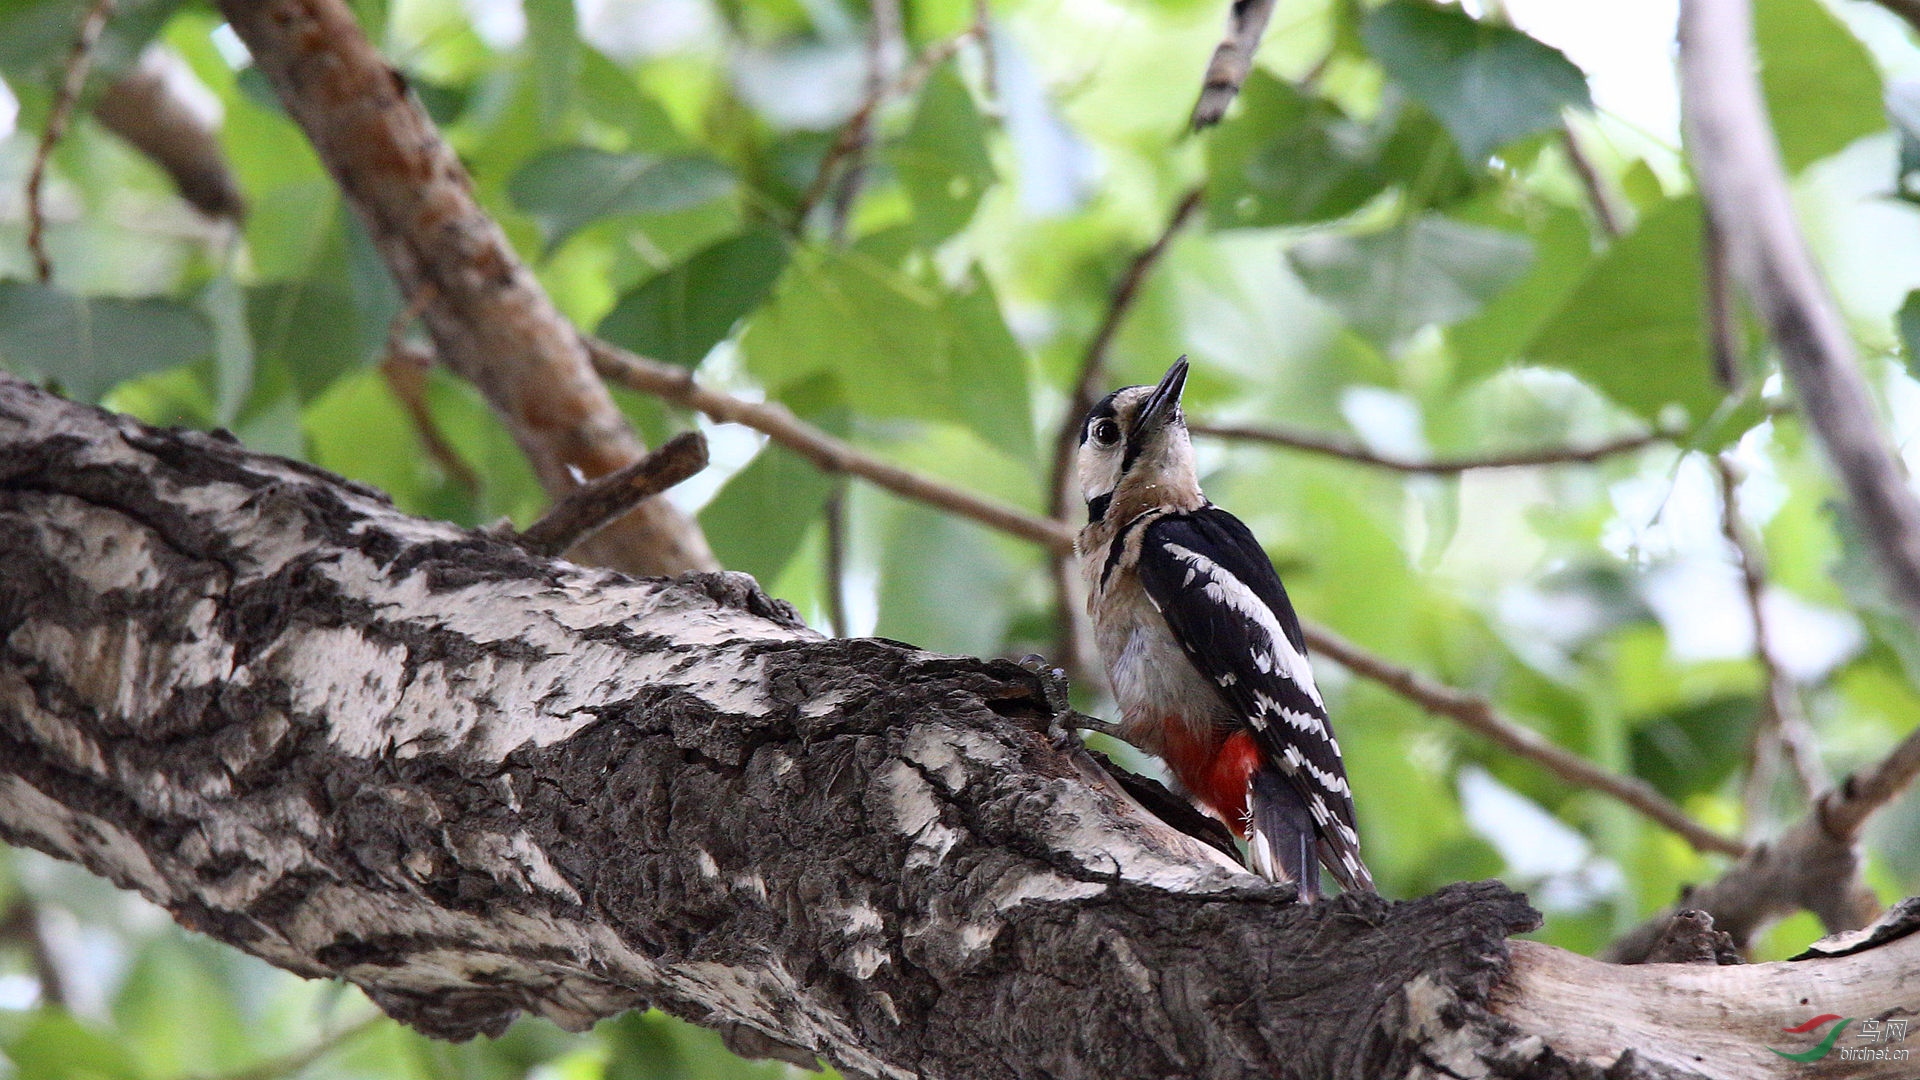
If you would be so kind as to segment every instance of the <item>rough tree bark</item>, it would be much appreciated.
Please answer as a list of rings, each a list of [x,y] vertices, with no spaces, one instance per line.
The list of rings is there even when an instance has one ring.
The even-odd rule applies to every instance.
[[[163,905],[185,924],[304,975],[350,979],[393,1015],[446,1038],[496,1031],[523,1010],[575,1027],[648,1002],[721,1029],[739,1050],[809,1061],[817,1054],[855,1075],[950,1077],[1641,1077],[1900,1076],[1900,1064],[1784,1062],[1764,1049],[1781,1028],[1824,1010],[1859,1017],[1920,1012],[1920,934],[1841,957],[1734,968],[1615,967],[1506,937],[1538,923],[1523,899],[1494,882],[1456,885],[1410,903],[1346,896],[1308,909],[1143,812],[1080,752],[1055,746],[1043,687],[1014,664],[933,655],[893,641],[822,639],[737,574],[640,581],[529,555],[503,539],[403,516],[376,493],[210,435],[152,430],[0,377],[0,837],[75,860]]]
[[[219,6],[360,216],[404,297],[417,307],[441,360],[480,389],[526,456],[547,492],[557,497],[590,480],[637,461],[644,449],[595,373],[577,330],[562,316],[473,194],[470,177],[398,73],[377,53],[342,0],[227,0]],[[651,500],[579,546],[581,559],[646,575],[715,569],[718,565],[697,525],[665,500]]]

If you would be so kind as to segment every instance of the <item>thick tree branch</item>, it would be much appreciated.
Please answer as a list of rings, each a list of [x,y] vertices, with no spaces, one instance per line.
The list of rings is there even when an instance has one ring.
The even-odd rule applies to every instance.
[[[396,72],[367,40],[342,0],[227,0],[219,6],[358,213],[404,296],[415,298],[438,357],[481,390],[528,458],[547,493],[557,498],[576,487],[575,475],[596,478],[628,465],[644,450],[596,376],[576,331],[557,310],[475,198],[466,171]],[[663,500],[643,504],[581,548],[581,558],[637,573],[671,574],[717,566],[696,524]]]
[[[1710,983],[1691,968],[1617,975],[1552,948],[1504,942],[1537,918],[1494,883],[1455,886],[1406,904],[1361,894],[1305,907],[1144,813],[1083,754],[1054,748],[1043,686],[1017,665],[931,655],[893,642],[822,640],[736,574],[645,582],[533,557],[500,539],[402,516],[374,492],[206,434],[156,431],[0,378],[0,836],[78,861],[165,906],[187,925],[302,974],[348,978],[390,1014],[443,1037],[497,1030],[524,1009],[573,1027],[649,1002],[723,1030],[736,1046],[829,1060],[851,1074],[896,1077],[1599,1077],[1652,1077],[1895,1077],[1881,1065],[1800,1067],[1738,1042],[1829,1007],[1861,1016],[1906,994],[1920,936],[1892,940],[1849,956],[1740,968]]]
[[[1680,64],[1683,116],[1687,148],[1715,235],[1723,242],[1729,270],[1762,318],[1779,351],[1782,366],[1830,460],[1862,535],[1874,551],[1890,594],[1913,621],[1920,621],[1920,500],[1915,499],[1855,358],[1852,340],[1800,233],[1789,195],[1784,168],[1763,106],[1752,42],[1752,19],[1747,0],[1683,0],[1680,11]]]

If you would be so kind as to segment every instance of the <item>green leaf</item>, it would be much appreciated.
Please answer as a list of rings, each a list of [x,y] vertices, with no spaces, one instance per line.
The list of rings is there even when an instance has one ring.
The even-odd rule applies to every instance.
[[[274,368],[282,378],[290,378],[300,401],[311,401],[323,393],[339,376],[366,360],[370,354],[360,344],[360,321],[355,314],[354,297],[348,284],[333,274],[300,281],[267,283],[247,290],[247,320],[255,350],[256,370]]]
[[[1385,188],[1387,181],[1379,160],[1380,140],[1375,130],[1348,117],[1337,105],[1299,92],[1295,87],[1256,67],[1240,93],[1241,107],[1208,141],[1208,214],[1216,227],[1262,227],[1331,220],[1357,210]]]
[[[880,562],[882,573],[876,634],[921,644],[932,649],[969,655],[991,655],[998,649],[1009,621],[1019,578],[1001,549],[981,527],[916,502],[900,504],[888,530]]]
[[[1913,290],[1908,293],[1896,316],[1899,335],[1903,348],[1906,367],[1911,377],[1920,378],[1920,290]]]
[[[210,281],[201,294],[200,306],[211,327],[214,357],[216,414],[220,424],[232,424],[253,387],[254,352],[252,339],[247,323],[246,295],[229,274],[223,274]]]
[[[914,206],[914,225],[928,245],[940,242],[966,226],[984,193],[997,177],[986,144],[986,123],[952,64],[946,64],[931,77],[921,93],[912,123],[904,137],[888,154]]]
[[[541,120],[548,125],[557,124],[567,111],[580,67],[580,47],[575,0],[522,0],[527,26],[527,41],[538,92]]]
[[[700,524],[722,565],[751,574],[761,582],[770,583],[778,577],[801,546],[836,482],[809,462],[770,442],[742,469],[730,478],[699,515]]]
[[[1513,28],[1479,21],[1459,10],[1407,0],[1395,0],[1369,14],[1361,31],[1368,48],[1387,74],[1442,120],[1468,163],[1481,163],[1496,149],[1519,138],[1557,126],[1566,107],[1591,108],[1591,101],[1584,74],[1560,52]]]
[[[1431,215],[1383,232],[1360,236],[1331,235],[1312,237],[1293,246],[1286,257],[1308,290],[1337,309],[1353,330],[1386,348],[1426,325],[1448,324],[1472,315],[1501,290],[1524,274],[1532,261],[1532,244],[1521,235],[1473,226],[1437,215]]]
[[[659,214],[696,207],[731,194],[735,188],[734,178],[726,168],[710,158],[689,156],[664,157],[616,153],[585,147],[567,147],[544,152],[524,164],[509,181],[509,194],[515,206],[537,219],[550,251],[588,223],[605,217],[634,214]]]
[[[952,336],[948,388],[955,417],[1018,461],[1032,459],[1036,445],[1025,354],[1005,323],[997,297],[981,270],[975,266],[950,298],[946,314]]]
[[[1791,173],[1887,126],[1881,82],[1872,55],[1819,0],[1758,0],[1754,6],[1754,31],[1760,59],[1760,77],[1784,163]]]
[[[1593,262],[1584,277],[1526,350],[1535,361],[1568,369],[1624,406],[1654,420],[1670,402],[1684,406],[1695,421],[1707,419],[1724,396],[1710,374],[1703,326],[1700,257],[1700,203],[1691,195],[1646,212],[1638,228]]]
[[[1677,800],[1716,789],[1744,762],[1746,746],[1759,711],[1759,700],[1751,696],[1730,696],[1686,706],[1636,725],[1629,738],[1633,774],[1649,781],[1665,795]]]
[[[1524,277],[1489,302],[1481,312],[1453,327],[1447,335],[1459,359],[1461,377],[1472,379],[1516,362],[1521,351],[1579,283],[1594,255],[1585,218],[1575,210],[1558,207],[1530,231],[1537,257]]]
[[[944,387],[947,346],[940,294],[861,252],[824,255],[810,252],[793,262],[770,303],[754,316],[741,341],[749,369],[770,387],[781,387],[823,372],[838,377],[848,401],[858,412],[879,416],[926,416],[944,413],[945,393],[929,394],[927,389]]]
[[[739,320],[753,311],[765,300],[788,262],[787,242],[778,232],[763,227],[720,241],[626,293],[598,326],[598,335],[642,355],[690,368],[699,363],[713,347],[727,336]]]
[[[13,1067],[16,1080],[141,1080],[144,1074],[133,1051],[119,1040],[77,1020],[63,1011],[47,1009],[38,1013],[19,1035],[0,1048]]]
[[[119,382],[207,356],[213,348],[213,337],[205,318],[191,306],[167,299],[127,299],[78,296],[54,286],[0,281],[0,362],[18,371],[34,372],[57,381],[67,395],[93,402]]]

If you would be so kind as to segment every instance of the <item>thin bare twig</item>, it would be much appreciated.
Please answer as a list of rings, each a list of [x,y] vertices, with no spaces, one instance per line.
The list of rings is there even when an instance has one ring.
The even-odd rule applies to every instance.
[[[956,34],[928,47],[892,80],[881,85],[877,92],[870,92],[847,120],[823,157],[813,180],[801,197],[794,213],[795,226],[803,225],[813,210],[827,194],[849,159],[863,151],[874,115],[888,100],[913,94],[938,67],[954,56],[968,40],[984,39],[986,24],[978,19]]]
[[[700,432],[683,432],[629,466],[587,482],[555,502],[541,518],[514,538],[523,547],[538,554],[558,556],[640,504],[698,473],[708,465],[708,446]]]
[[[761,432],[829,473],[858,476],[896,494],[933,505],[1056,551],[1072,550],[1073,528],[940,482],[875,458],[799,419],[778,402],[748,402],[699,384],[688,370],[644,358],[600,340],[588,338],[586,343],[596,368],[604,378],[704,414],[720,422],[738,423]]]
[[[823,507],[825,526],[825,547],[824,572],[828,613],[835,634],[842,637],[851,636],[846,601],[846,483],[837,480]]]
[[[848,222],[866,172],[867,158],[873,143],[873,123],[878,104],[886,91],[889,71],[897,43],[901,40],[901,13],[899,0],[870,0],[871,26],[867,49],[866,100],[875,102],[875,108],[861,108],[850,121],[844,137],[850,141],[830,205],[828,234],[834,244],[844,242]]]
[[[1159,235],[1135,256],[1113,290],[1103,319],[1086,346],[1076,384],[1070,393],[1056,439],[1049,483],[1049,517],[1063,520],[1072,501],[1071,475],[1081,420],[1098,399],[1100,389],[1108,379],[1107,362],[1109,351],[1148,274],[1158,264],[1175,236],[1195,214],[1204,195],[1204,189],[1196,186],[1179,199]]]
[[[828,472],[858,476],[899,495],[933,505],[1000,531],[1040,544],[1058,560],[1071,552],[1076,531],[1071,524],[1031,515],[875,459],[797,418],[779,404],[746,402],[699,384],[686,369],[643,358],[591,337],[586,341],[597,370],[607,379],[704,414],[717,421],[739,423],[759,431]],[[1613,774],[1498,716],[1484,699],[1444,686],[1365,651],[1318,626],[1306,624],[1309,644],[1365,678],[1372,679],[1514,752],[1542,764],[1570,782],[1614,797],[1706,850],[1738,854],[1745,846],[1706,829],[1641,781]]]
[[[1680,11],[1682,114],[1687,146],[1706,210],[1724,244],[1728,266],[1777,345],[1783,369],[1848,498],[1849,507],[1877,558],[1889,593],[1912,621],[1920,622],[1920,508],[1857,363],[1851,336],[1798,227],[1783,165],[1767,117],[1757,75],[1751,12],[1747,0],[1683,0]]]
[[[1626,215],[1618,204],[1614,194],[1587,153],[1581,140],[1572,125],[1563,125],[1561,130],[1563,146],[1570,165],[1586,192],[1595,217],[1604,233],[1611,238],[1617,238],[1624,234]]]
[[[0,941],[11,939],[19,942],[27,951],[35,980],[39,985],[39,1000],[42,1005],[66,1006],[72,1003],[65,975],[56,958],[35,904],[26,895],[18,895],[14,900],[11,907],[0,920]]]
[[[1326,629],[1309,624],[1304,627],[1309,647],[1361,676],[1376,681],[1433,713],[1450,719],[1517,756],[1535,762],[1570,783],[1607,794],[1676,833],[1698,850],[1739,856],[1745,852],[1747,845],[1706,828],[1642,780],[1615,774],[1552,743],[1543,736],[1500,715],[1488,699],[1440,683],[1363,650]]]
[[[1563,446],[1516,452],[1434,459],[1413,459],[1374,451],[1347,437],[1258,425],[1214,424],[1190,421],[1188,430],[1197,435],[1262,442],[1400,472],[1435,475],[1455,474],[1476,470],[1513,468],[1567,464],[1587,464],[1673,440],[1677,436],[1659,431],[1625,436],[1585,446]]]
[[[1252,68],[1254,58],[1275,6],[1275,0],[1236,0],[1230,5],[1228,30],[1212,56],[1203,79],[1203,87],[1190,117],[1191,129],[1198,131],[1219,122],[1244,83]]]
[[[26,188],[27,242],[39,282],[46,283],[52,279],[52,266],[44,245],[44,214],[42,204],[42,189],[51,154],[65,133],[85,83],[97,43],[114,8],[114,0],[96,0],[85,13],[64,71],[64,75],[39,142],[28,176]]]
[[[1740,570],[1753,633],[1753,651],[1766,683],[1763,705],[1750,740],[1748,777],[1744,799],[1749,836],[1765,819],[1764,811],[1774,779],[1771,763],[1775,754],[1786,764],[1802,798],[1809,804],[1827,786],[1818,764],[1816,745],[1793,681],[1775,659],[1764,601],[1766,586],[1765,562],[1760,543],[1744,522],[1738,495],[1740,477],[1736,466],[1725,453],[1713,457],[1720,481],[1722,500],[1722,529]]]
[[[380,365],[381,373],[391,392],[407,413],[423,449],[448,478],[470,498],[477,498],[481,489],[480,477],[465,461],[440,429],[427,399],[428,372],[433,364],[433,357],[425,347],[409,342],[390,349]]]

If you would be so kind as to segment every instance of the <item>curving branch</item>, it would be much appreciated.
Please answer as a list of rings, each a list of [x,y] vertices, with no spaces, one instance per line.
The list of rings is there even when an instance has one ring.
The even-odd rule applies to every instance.
[[[564,319],[475,198],[468,173],[395,71],[367,40],[343,0],[225,0],[219,6],[363,221],[403,295],[413,299],[440,360],[479,388],[528,458],[547,493],[556,499],[576,487],[575,474],[593,479],[627,466],[644,450],[595,373],[575,329]],[[579,557],[636,573],[667,574],[718,567],[697,525],[662,499],[647,502],[582,546]]]
[[[1435,714],[1449,719],[1519,757],[1535,762],[1567,782],[1610,796],[1679,835],[1699,851],[1735,855],[1746,853],[1746,845],[1708,829],[1641,779],[1616,774],[1558,746],[1536,732],[1502,716],[1487,698],[1445,685],[1365,651],[1328,630],[1312,624],[1303,624],[1306,639],[1313,650],[1338,662],[1356,674],[1379,683]]]
[[[1148,815],[1084,755],[1054,742],[1046,688],[1017,664],[932,655],[892,641],[822,639],[738,574],[641,581],[533,556],[500,538],[403,516],[372,491],[212,435],[150,429],[0,377],[0,837],[73,860],[157,901],[187,926],[304,975],[351,980],[387,1013],[443,1038],[493,1032],[525,1010],[574,1028],[647,1002],[720,1030],[733,1047],[873,1077],[1484,1077],[1516,1080],[1897,1077],[1896,1064],[1782,1062],[1759,1049],[1810,1010],[1864,1016],[1903,999],[1920,937],[1888,935],[1849,955],[1729,969],[1616,969],[1506,936],[1538,924],[1522,900],[1496,883],[1460,884],[1403,904],[1357,894],[1306,907]]]
[[[1254,441],[1409,474],[1450,475],[1471,471],[1571,464],[1593,464],[1612,457],[1633,453],[1649,446],[1670,443],[1678,436],[1670,433],[1652,432],[1630,435],[1584,446],[1547,447],[1533,450],[1436,459],[1415,459],[1375,451],[1348,437],[1263,425],[1223,424],[1190,421],[1189,429],[1193,434],[1232,440]]]
[[[1858,365],[1849,333],[1800,232],[1777,147],[1764,110],[1753,47],[1751,10],[1746,0],[1683,0],[1680,10],[1680,65],[1683,124],[1687,147],[1711,227],[1724,249],[1727,268],[1761,317],[1779,351],[1782,367],[1829,459],[1861,533],[1874,551],[1889,593],[1913,621],[1920,621],[1920,509]]]
[[[1203,79],[1202,89],[1190,117],[1191,129],[1198,131],[1219,123],[1251,72],[1255,56],[1276,4],[1276,0],[1233,0],[1229,9],[1229,23],[1224,38],[1213,53]]]
[[[925,503],[1054,550],[1071,550],[1073,529],[880,460],[798,418],[779,403],[745,401],[699,383],[688,369],[648,359],[595,338],[585,342],[597,371],[608,380],[702,414],[718,422],[743,424],[809,461],[826,473],[855,475],[897,495]]]
[[[51,281],[53,269],[43,241],[45,224],[42,195],[46,173],[53,151],[64,136],[85,85],[99,39],[115,6],[114,0],[94,0],[84,12],[45,126],[38,141],[26,181],[27,246],[39,281],[45,283]]]
[[[1864,927],[1878,912],[1877,898],[1861,881],[1860,835],[1869,818],[1908,788],[1920,774],[1920,729],[1911,732],[1873,767],[1845,778],[1816,799],[1805,817],[1775,841],[1755,845],[1717,881],[1687,891],[1678,904],[1663,911],[1609,945],[1606,958],[1623,964],[1643,961],[1679,908],[1698,909],[1711,915],[1715,926],[1731,935],[1737,947],[1744,949],[1761,929],[1776,919],[1802,909],[1812,911],[1832,933]]]

